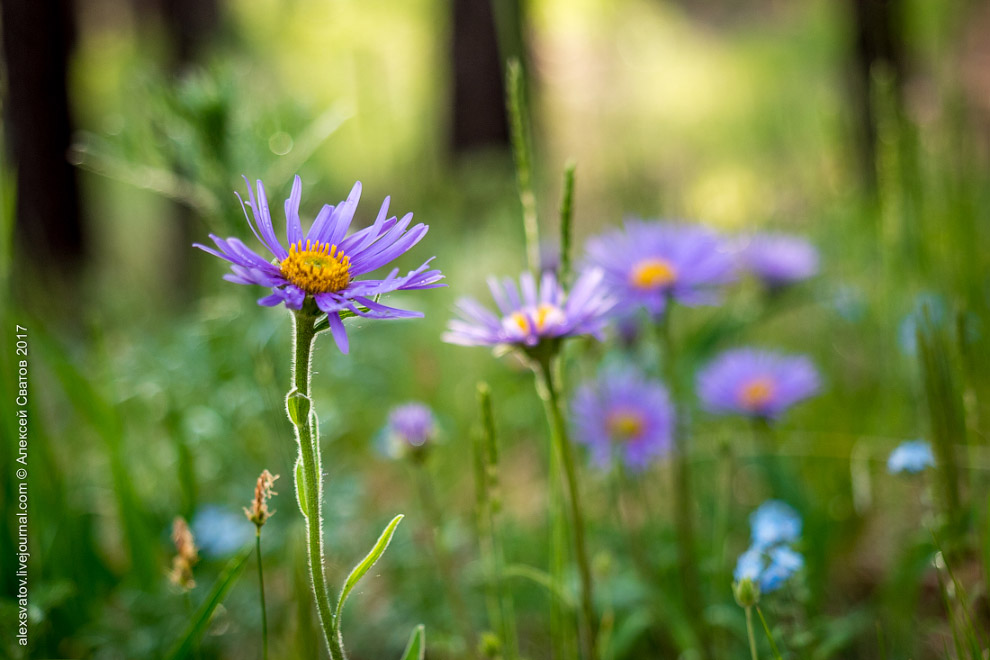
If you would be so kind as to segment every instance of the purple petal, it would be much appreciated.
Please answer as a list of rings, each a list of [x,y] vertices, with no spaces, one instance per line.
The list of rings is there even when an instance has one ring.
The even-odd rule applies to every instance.
[[[327,317],[331,333],[339,349],[343,354],[347,354],[349,350],[349,344],[347,334],[343,323],[338,313],[330,313]]]
[[[303,240],[303,236],[299,211],[301,199],[301,178],[296,174],[293,184],[290,196],[285,202],[284,206],[287,224],[287,235],[289,244],[294,245],[299,243]]]

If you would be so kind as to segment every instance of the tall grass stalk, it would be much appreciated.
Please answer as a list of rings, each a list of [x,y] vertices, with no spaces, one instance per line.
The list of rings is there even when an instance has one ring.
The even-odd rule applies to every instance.
[[[564,285],[569,282],[572,268],[572,256],[573,214],[576,164],[570,161],[565,167],[563,178],[563,189],[559,214],[560,224],[560,250],[559,281]]]
[[[949,340],[944,328],[935,320],[929,307],[924,305],[916,333],[918,354],[921,365],[922,383],[927,403],[933,450],[936,457],[936,471],[947,528],[949,545],[947,549],[952,555],[955,538],[964,529],[966,513],[962,505],[960,490],[960,472],[957,465],[956,444],[965,444],[966,436],[965,414],[959,388],[957,371],[953,362]]]
[[[513,58],[508,61],[506,75],[507,105],[512,147],[514,158],[518,190],[520,197],[525,236],[528,267],[535,274],[540,272],[540,249],[537,207],[532,178],[532,153],[531,139],[528,127],[528,116],[525,95],[525,85],[522,67],[518,59]]]

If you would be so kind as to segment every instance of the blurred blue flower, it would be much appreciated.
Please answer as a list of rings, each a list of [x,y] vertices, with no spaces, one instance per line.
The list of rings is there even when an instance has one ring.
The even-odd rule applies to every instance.
[[[598,379],[579,388],[571,402],[577,440],[589,448],[594,462],[603,467],[609,466],[614,455],[619,456],[629,468],[637,470],[645,468],[650,460],[667,454],[672,448],[675,413],[666,389],[661,383],[648,380],[631,368],[614,368],[604,371]]]
[[[220,506],[210,504],[203,507],[196,512],[192,519],[191,528],[197,544],[205,555],[215,557],[224,557],[232,554],[241,548],[253,538],[255,529],[253,524],[244,517],[243,513],[230,511]]]
[[[799,515],[790,505],[778,500],[768,500],[749,516],[752,534],[752,543],[755,548],[767,548],[780,544],[795,543],[800,536],[802,528],[802,521]]]
[[[587,245],[587,259],[590,264],[604,269],[606,286],[622,302],[616,312],[624,312],[642,307],[655,317],[662,314],[670,298],[688,306],[717,303],[718,297],[715,288],[735,280],[734,264],[728,246],[719,235],[701,226],[674,222],[627,220],[622,227],[592,238]]]
[[[552,272],[543,272],[539,286],[530,272],[521,274],[518,289],[513,279],[507,278],[500,283],[494,279],[489,279],[489,287],[499,310],[498,315],[471,298],[463,298],[457,302],[457,312],[463,318],[451,320],[443,337],[446,342],[469,346],[514,346],[534,348],[544,340],[589,334],[600,338],[608,315],[615,303],[602,286],[602,272],[597,269],[582,272],[569,292],[565,291]]]
[[[819,255],[817,249],[806,239],[796,236],[772,233],[763,233],[744,239],[739,252],[739,259],[744,269],[754,275],[768,288],[779,288],[811,277],[817,273],[819,268]]]
[[[905,473],[918,473],[929,467],[933,467],[935,463],[934,457],[930,444],[922,440],[904,442],[892,451],[887,462],[888,471],[892,474]]]
[[[258,179],[256,195],[247,179],[249,200],[242,208],[249,225],[258,240],[278,261],[276,265],[259,255],[237,238],[223,239],[211,234],[217,250],[200,244],[194,246],[230,263],[232,272],[223,277],[229,282],[267,287],[273,292],[257,302],[264,306],[284,305],[293,310],[300,310],[307,296],[312,296],[318,308],[327,315],[331,333],[339,349],[344,353],[348,353],[348,339],[340,314],[346,312],[373,319],[406,318],[423,317],[422,313],[389,307],[377,302],[377,296],[394,291],[435,288],[443,277],[439,270],[427,270],[432,258],[402,277],[395,268],[383,279],[353,279],[381,268],[415,246],[427,234],[428,226],[420,223],[407,230],[412,220],[411,212],[399,220],[394,216],[387,219],[389,198],[385,200],[373,225],[347,235],[361,194],[361,184],[356,182],[347,199],[334,206],[324,205],[307,233],[303,233],[299,212],[302,184],[296,175],[290,197],[284,202],[288,250],[276,236],[264,185]],[[251,207],[254,223],[248,215],[247,207]]]
[[[761,593],[769,593],[777,589],[804,566],[803,556],[789,546],[799,540],[802,527],[801,518],[793,508],[783,502],[775,500],[767,500],[750,516],[752,544],[738,559],[734,573],[734,578],[737,583],[745,579],[751,580],[759,584]]]
[[[734,578],[737,582],[745,579],[749,579],[758,582],[765,566],[765,559],[762,552],[759,548],[751,547],[739,556],[734,573]]]
[[[803,568],[804,564],[803,556],[788,546],[778,546],[769,550],[765,555],[769,560],[760,577],[761,592],[769,593],[777,589],[781,586],[797,572]]]
[[[917,352],[917,333],[919,326],[927,313],[928,317],[935,326],[943,325],[950,316],[946,301],[941,295],[931,292],[921,292],[915,299],[912,309],[902,320],[898,329],[898,342],[903,354],[913,357]]]
[[[820,388],[820,380],[817,370],[808,358],[801,356],[789,356],[773,352],[747,348],[726,351],[717,357],[699,372],[697,379],[697,392],[705,408],[713,413],[722,414],[734,413],[753,417],[776,418],[793,405],[816,394]]]
[[[856,323],[861,321],[867,316],[868,304],[863,291],[860,287],[849,284],[840,284],[833,289],[831,305],[838,315],[849,322]]]

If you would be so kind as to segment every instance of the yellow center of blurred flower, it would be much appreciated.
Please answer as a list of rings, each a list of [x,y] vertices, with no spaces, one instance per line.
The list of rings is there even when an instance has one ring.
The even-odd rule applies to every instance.
[[[606,423],[609,433],[615,438],[621,440],[629,440],[637,437],[643,432],[645,425],[645,421],[640,413],[633,411],[620,411],[611,412],[607,418]]]
[[[759,409],[769,403],[774,394],[775,388],[773,380],[768,377],[760,377],[747,382],[741,389],[739,395],[739,400],[743,407],[753,410]]]
[[[629,278],[631,284],[638,289],[647,290],[654,290],[672,284],[677,278],[677,270],[669,261],[659,258],[648,258],[638,262],[633,266]]]
[[[541,303],[531,314],[535,324],[534,332],[543,332],[549,325],[561,323],[564,319],[563,311],[557,306],[547,303]],[[511,323],[515,324],[521,332],[525,333],[530,331],[529,316],[523,311],[512,312],[510,317]]]
[[[290,246],[288,255],[280,264],[281,273],[284,277],[307,293],[313,294],[339,291],[347,287],[351,279],[349,274],[350,258],[337,250],[337,246],[307,240],[304,249],[302,241]]]

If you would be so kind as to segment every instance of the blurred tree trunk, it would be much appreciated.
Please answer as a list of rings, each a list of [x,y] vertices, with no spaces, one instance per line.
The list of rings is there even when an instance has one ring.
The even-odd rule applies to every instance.
[[[200,60],[203,53],[217,33],[220,22],[219,6],[217,0],[157,0],[159,4],[159,11],[163,19],[169,39],[172,60],[171,67],[179,73]]]
[[[873,76],[878,67],[882,67],[889,75],[892,87],[891,101],[898,107],[892,109],[899,114],[903,106],[903,93],[906,67],[903,37],[903,0],[848,0],[854,32],[853,53],[854,59],[851,86],[851,93],[856,125],[856,141],[863,183],[869,192],[876,195],[878,183],[878,141],[879,137],[876,102],[873,86]]]
[[[200,63],[220,29],[220,13],[218,0],[133,0],[135,9],[140,14],[157,16],[166,36],[167,52],[167,67],[173,77],[173,88]],[[180,305],[188,305],[196,295],[199,276],[199,266],[202,262],[191,248],[192,243],[203,240],[203,226],[191,208],[178,202],[170,202],[168,212],[173,230],[164,249],[170,275],[167,290],[173,302]],[[187,179],[190,175],[180,163],[173,163],[169,166],[179,175]]]
[[[75,42],[75,23],[71,0],[2,0],[2,35],[7,77],[5,119],[7,139],[17,179],[16,222],[17,242],[25,247],[33,265],[44,264],[42,268],[30,268],[30,276],[55,279],[47,284],[63,291],[75,283],[86,249],[86,231],[81,219],[76,169],[66,160],[73,129],[67,89],[68,58]]]
[[[503,89],[503,71],[492,2],[503,2],[517,6],[517,0],[452,0],[452,55],[453,83],[451,148],[455,155],[486,146],[508,147],[508,132]]]
[[[220,19],[218,0],[159,0],[172,50],[172,70],[178,76],[182,76],[199,63],[219,31]],[[176,225],[175,240],[171,248],[173,255],[171,263],[175,264],[175,288],[180,302],[188,303],[195,297],[201,261],[191,248],[192,243],[202,240],[203,226],[190,207],[172,202],[172,213]],[[188,178],[189,172],[179,171],[179,175]],[[176,165],[176,170],[181,170],[181,166]]]

